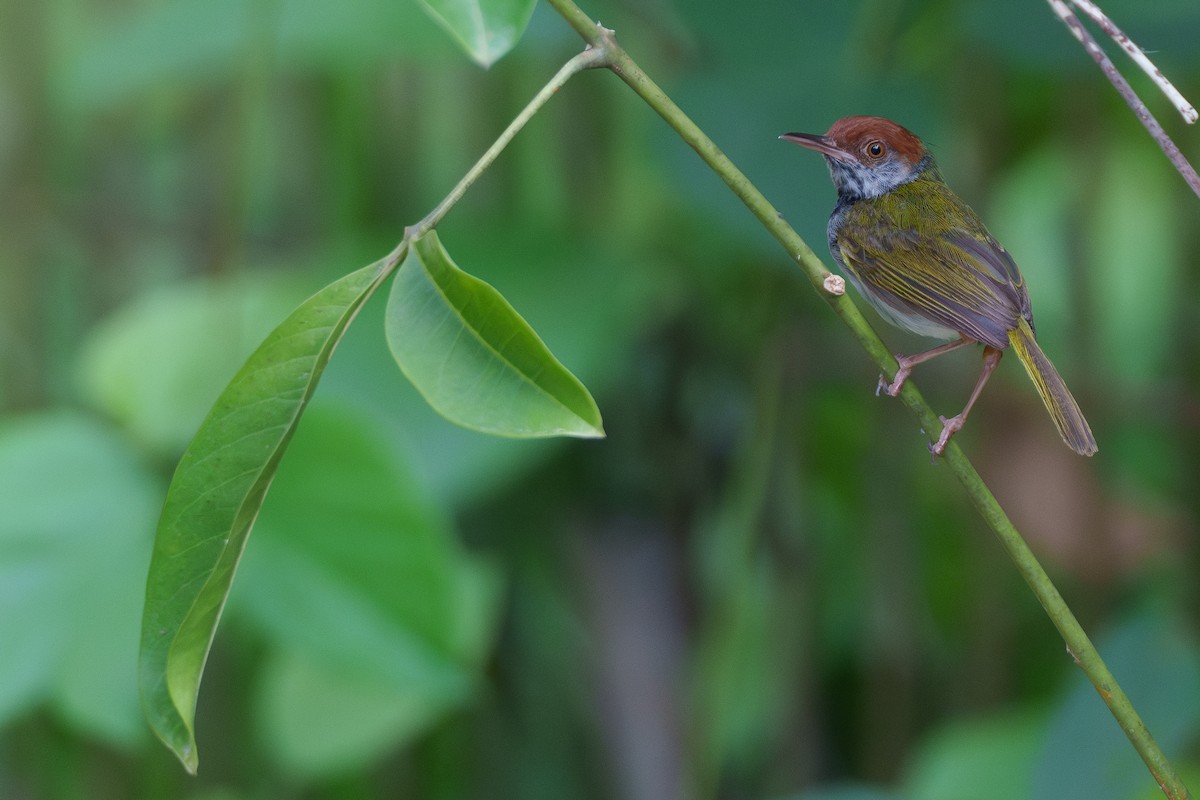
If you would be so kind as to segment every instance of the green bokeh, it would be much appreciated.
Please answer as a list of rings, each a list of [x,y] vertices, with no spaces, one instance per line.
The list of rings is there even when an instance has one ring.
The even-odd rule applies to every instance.
[[[433,413],[395,367],[384,338],[385,296],[370,300],[337,350],[246,552],[199,698],[200,778],[188,779],[137,718],[134,644],[156,512],[186,440],[242,360],[302,297],[385,254],[438,201],[580,42],[544,2],[517,47],[483,72],[413,0],[104,2],[0,0],[0,700],[0,797],[803,798],[1001,796],[1067,797],[1064,787],[1146,793],[1145,774],[1029,595],[899,403],[873,396],[874,367],[736,199],[622,83],[600,70],[576,76],[529,125],[438,229],[457,262],[499,290],[596,397],[608,439],[517,441],[465,432]],[[845,3],[584,2],[821,254],[834,193],[821,160],[775,140],[784,130],[821,131],[844,114],[886,114],[927,139],[949,179],[1023,266],[1043,342],[1090,419],[1102,451],[1088,462],[1063,449],[1022,371],[1007,358],[960,438],[1186,777],[1200,774],[1195,662],[1200,365],[1197,201],[1046,4],[857,1]],[[1193,101],[1200,100],[1200,11],[1192,0],[1108,0],[1103,5]],[[966,351],[917,371],[916,381],[939,412],[956,412],[973,382],[978,357]],[[1109,50],[1187,156],[1200,161],[1196,136],[1113,47]],[[880,326],[888,345],[910,352],[921,342]],[[991,781],[978,795],[952,793],[960,780]]]

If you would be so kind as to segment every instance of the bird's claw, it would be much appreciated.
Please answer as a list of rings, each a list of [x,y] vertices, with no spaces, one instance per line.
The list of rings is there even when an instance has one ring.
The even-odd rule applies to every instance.
[[[943,425],[942,431],[937,441],[928,446],[935,462],[937,457],[942,456],[952,436],[963,427],[965,420],[961,414],[948,419],[943,416],[938,416]]]
[[[902,363],[895,376],[894,379],[889,382],[885,374],[880,374],[876,390],[876,396],[880,396],[880,392],[892,397],[898,396],[911,372],[911,368],[904,366]]]

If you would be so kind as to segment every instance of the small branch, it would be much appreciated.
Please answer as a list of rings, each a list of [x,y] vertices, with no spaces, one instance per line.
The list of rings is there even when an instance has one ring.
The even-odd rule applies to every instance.
[[[1169,137],[1148,109],[1070,8],[1065,0],[1047,0],[1054,12],[1096,62],[1173,164],[1196,194],[1200,197],[1200,176]]]
[[[627,84],[710,166],[796,261],[820,295],[842,319],[878,365],[890,376],[898,367],[892,355],[848,296],[826,287],[830,271],[753,184],[617,44],[612,32],[589,20],[572,0],[547,0],[589,44],[607,51],[609,68]],[[993,529],[1078,662],[1170,800],[1189,800],[1189,793],[1044,570],[960,447],[952,439],[943,460],[965,489],[985,522]],[[909,380],[899,398],[915,413],[926,432],[937,433],[942,423]]]
[[[1131,57],[1135,62],[1159,87],[1180,113],[1186,123],[1195,124],[1199,116],[1196,109],[1190,104],[1176,88],[1150,60],[1142,49],[1131,40],[1124,32],[1119,29],[1103,11],[1090,0],[1072,0],[1073,4],[1091,19]]]
[[[474,183],[490,166],[516,135],[553,95],[575,75],[585,70],[608,64],[608,53],[604,47],[590,46],[567,62],[514,119],[484,154],[442,201],[420,222],[406,230],[405,241],[418,238],[436,226]]]

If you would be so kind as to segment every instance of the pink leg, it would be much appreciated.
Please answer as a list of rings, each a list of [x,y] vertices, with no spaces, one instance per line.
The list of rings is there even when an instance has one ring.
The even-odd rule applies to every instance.
[[[884,374],[880,376],[876,392],[877,397],[881,392],[893,397],[897,396],[915,366],[930,360],[936,357],[974,343],[975,340],[964,337],[960,339],[911,356],[897,355],[896,357],[899,367],[892,382],[888,383]]]
[[[962,428],[971,409],[980,395],[991,374],[999,363],[1002,356],[1002,351],[986,345],[983,354],[983,364],[981,373],[965,407],[960,414],[949,419],[940,416],[943,425],[943,429],[936,443],[930,444],[930,450],[935,457],[942,455],[951,437]]]

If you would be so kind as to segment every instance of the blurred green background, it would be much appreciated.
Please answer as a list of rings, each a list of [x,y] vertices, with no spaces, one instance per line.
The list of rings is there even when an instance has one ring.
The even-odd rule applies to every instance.
[[[956,483],[930,459],[912,417],[896,402],[874,397],[875,369],[783,254],[695,155],[611,74],[584,73],[556,96],[438,230],[458,264],[498,287],[598,397],[609,438],[599,441],[512,442],[463,431],[430,412],[396,370],[383,341],[381,292],[343,341],[287,455],[248,547],[199,695],[200,777],[190,779],[141,722],[134,676],[141,598],[157,512],[174,465],[210,403],[256,343],[309,293],[382,255],[437,202],[580,41],[544,4],[515,52],[483,72],[410,0],[0,1],[0,796],[7,798],[753,798],[958,800],[1155,797],[1153,783]],[[1199,203],[1048,6],[918,0],[837,3],[585,2],[822,255],[833,191],[820,158],[776,140],[784,130],[823,131],[840,115],[892,116],[930,142],[951,184],[981,213],[1026,272],[1042,342],[1079,398],[1102,449],[1088,461],[1063,447],[1019,365],[1007,358],[960,440],[1048,568],[1162,745],[1200,789],[1200,653],[1196,637],[1200,452]],[[1200,9],[1193,0],[1108,0],[1106,9],[1194,102],[1200,100]],[[976,377],[977,354],[962,351],[916,373],[935,409],[956,412]],[[1115,58],[1194,164],[1198,138],[1118,53]],[[889,345],[910,352],[923,343],[887,328]]]

